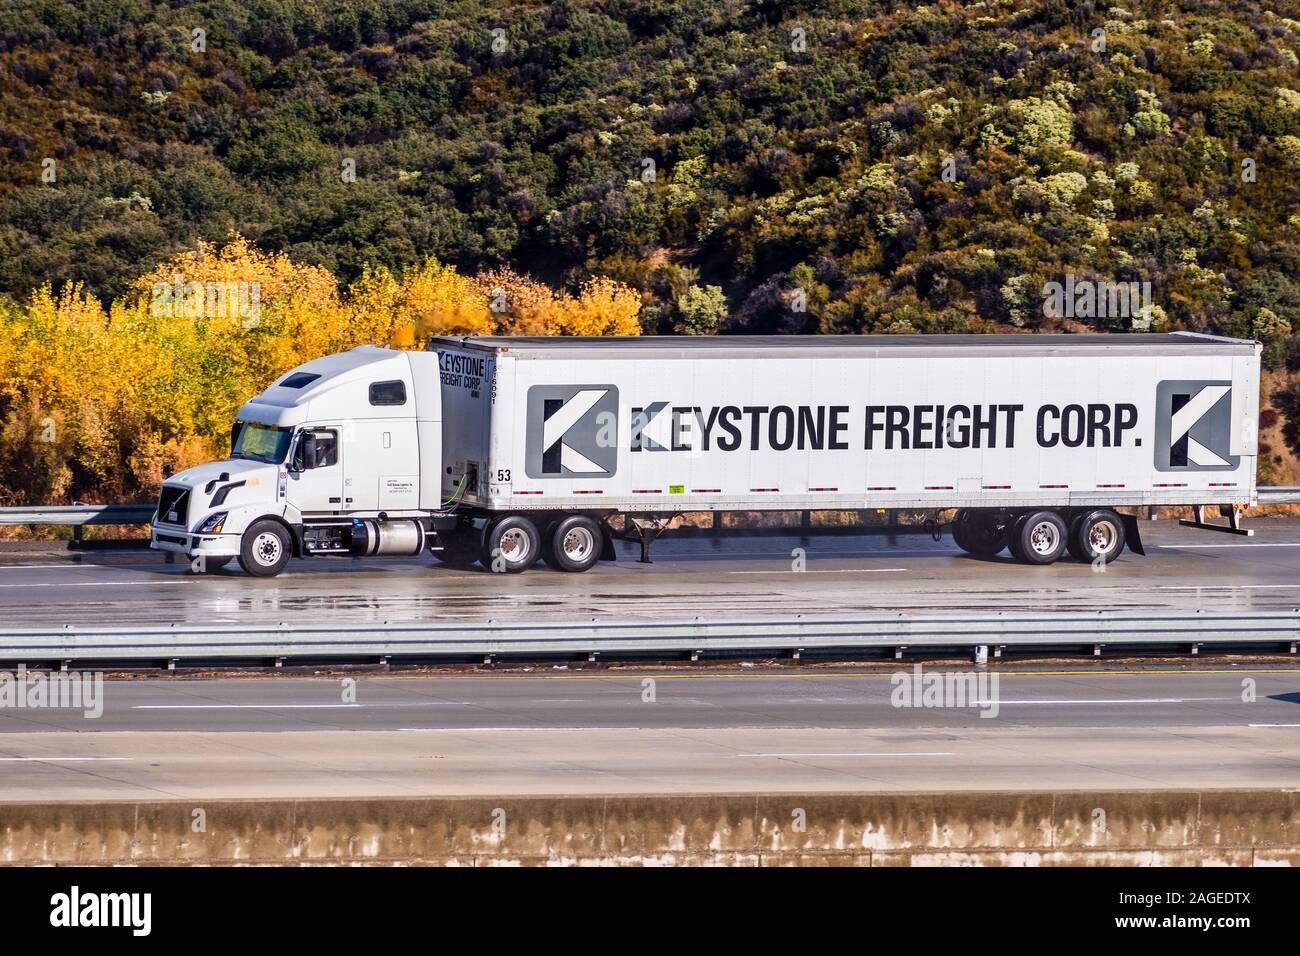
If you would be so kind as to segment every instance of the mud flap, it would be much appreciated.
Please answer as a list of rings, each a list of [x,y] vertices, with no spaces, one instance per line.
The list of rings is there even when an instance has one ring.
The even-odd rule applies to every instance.
[[[1129,550],[1138,555],[1142,556],[1146,555],[1140,536],[1140,523],[1137,516],[1124,514],[1120,516],[1125,532],[1126,543]]]
[[[617,561],[617,551],[614,542],[613,533],[607,522],[601,521],[599,524],[602,534],[602,548],[600,558],[603,561]]]

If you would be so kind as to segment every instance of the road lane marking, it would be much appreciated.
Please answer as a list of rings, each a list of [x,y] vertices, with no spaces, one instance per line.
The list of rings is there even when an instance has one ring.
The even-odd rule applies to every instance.
[[[1253,723],[1246,725],[1251,728],[1300,728],[1300,723]]]
[[[736,575],[765,574],[789,574],[793,573],[808,574],[832,574],[906,572],[910,569],[902,568],[851,568],[849,569],[806,569],[800,572],[786,569],[776,570],[750,570],[728,571],[724,573]]]
[[[1300,547],[1300,543],[1286,543],[1255,542],[1251,543],[1235,543],[1187,545],[1154,545],[1158,550],[1191,550],[1237,548],[1284,547]]]
[[[754,758],[758,757],[773,758],[812,757],[919,757],[950,756],[955,755],[951,752],[903,752],[895,753],[843,752],[828,752],[826,753],[747,753],[726,755],[733,758]]]
[[[130,709],[137,710],[232,710],[243,709],[266,710],[297,709],[354,709],[366,706],[361,704],[353,703],[307,704],[197,704],[153,705],[132,705]]]
[[[975,702],[974,706],[985,706],[1019,704],[1050,705],[1061,704],[1079,704],[1083,705],[1094,704],[1165,704],[1204,701],[1234,701],[1240,699],[1236,697],[1205,697],[1199,698],[1121,699],[1081,699],[1077,700],[1055,699],[1031,700],[1002,700],[994,702],[984,701]]]
[[[76,762],[99,761],[129,761],[134,758],[115,756],[111,757],[105,756],[76,756],[72,757],[0,757],[0,762]]]
[[[406,727],[398,728],[400,732],[461,733],[474,733],[560,731],[566,732],[662,730],[665,728],[644,728],[637,726],[580,726],[566,727],[544,726],[476,726],[474,727],[445,727],[423,728]]]

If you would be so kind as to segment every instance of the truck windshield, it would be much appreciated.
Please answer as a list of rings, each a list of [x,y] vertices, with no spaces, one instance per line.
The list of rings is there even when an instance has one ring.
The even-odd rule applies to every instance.
[[[240,422],[238,431],[232,447],[231,457],[249,459],[278,464],[284,463],[292,436],[292,429],[269,426],[253,422]]]

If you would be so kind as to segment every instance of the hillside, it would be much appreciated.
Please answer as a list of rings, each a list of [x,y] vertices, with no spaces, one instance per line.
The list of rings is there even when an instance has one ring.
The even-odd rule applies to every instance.
[[[218,0],[153,4],[139,0],[31,1],[0,11],[0,288],[17,350],[69,282],[82,283],[57,320],[76,323],[103,306],[93,344],[152,276],[241,235],[260,253],[340,290],[326,345],[350,341],[343,318],[397,300],[365,298],[376,282],[409,291],[427,281],[490,290],[493,275],[558,290],[563,309],[591,308],[593,280],[611,302],[635,295],[644,332],[990,332],[1009,329],[1188,329],[1261,339],[1280,391],[1300,362],[1300,120],[1300,0],[1270,4],[1192,0],[1128,4],[1045,0],[945,3],[602,0],[494,5],[474,0]],[[27,435],[59,395],[6,366],[0,337],[0,410],[10,434]],[[1053,284],[1135,283],[1149,309],[1043,308]],[[214,423],[150,419],[154,445],[221,439]],[[230,364],[221,351],[178,364],[175,376]],[[1294,448],[1300,434],[1290,417],[1269,436]],[[1264,466],[1288,471],[1295,462],[1274,445]],[[402,295],[416,328],[428,328],[414,293]],[[59,488],[94,487],[80,464]],[[596,328],[570,316],[544,328]],[[1277,403],[1284,414],[1300,407],[1297,390]],[[0,496],[18,479],[0,473]]]

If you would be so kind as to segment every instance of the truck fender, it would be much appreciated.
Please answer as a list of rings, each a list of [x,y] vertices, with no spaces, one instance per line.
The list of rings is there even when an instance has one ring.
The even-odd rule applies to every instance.
[[[1129,550],[1138,555],[1142,556],[1146,555],[1140,536],[1140,522],[1137,516],[1122,513],[1120,517],[1124,527],[1126,543]]]

